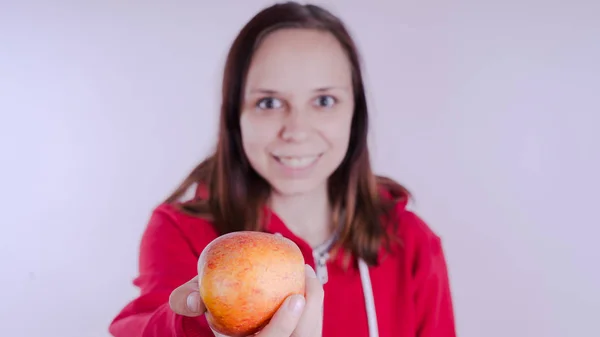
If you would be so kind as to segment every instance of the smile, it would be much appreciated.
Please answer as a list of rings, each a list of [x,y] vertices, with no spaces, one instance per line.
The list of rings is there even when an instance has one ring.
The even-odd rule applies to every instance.
[[[308,167],[317,161],[321,154],[317,155],[305,156],[280,156],[272,155],[276,160],[283,165],[289,168],[300,169]]]

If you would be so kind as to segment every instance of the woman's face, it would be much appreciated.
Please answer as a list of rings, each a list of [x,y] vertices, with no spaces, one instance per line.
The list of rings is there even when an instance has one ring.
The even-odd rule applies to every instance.
[[[341,46],[334,36],[325,32],[303,29],[284,29],[272,33],[263,40],[253,57],[247,77],[241,115],[241,128],[243,147],[251,165],[272,187],[276,193],[287,195],[303,194],[326,186],[327,179],[341,163],[348,149],[354,105],[351,70],[350,64]]]

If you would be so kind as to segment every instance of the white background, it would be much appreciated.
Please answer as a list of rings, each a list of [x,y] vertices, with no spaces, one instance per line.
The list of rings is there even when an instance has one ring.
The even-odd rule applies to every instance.
[[[417,210],[443,239],[449,263],[459,334],[464,337],[545,337],[600,336],[600,255],[597,242],[600,235],[600,136],[593,131],[600,126],[600,3],[596,1],[515,1],[350,1],[327,1],[328,7],[345,20],[362,50],[373,119],[371,138],[375,169],[406,184],[415,193]],[[130,282],[136,276],[138,243],[151,209],[172,191],[194,165],[211,149],[216,127],[220,73],[227,48],[240,27],[268,1],[116,1],[32,1],[0,0],[0,210],[0,323],[2,336],[106,337],[108,323],[137,292]]]

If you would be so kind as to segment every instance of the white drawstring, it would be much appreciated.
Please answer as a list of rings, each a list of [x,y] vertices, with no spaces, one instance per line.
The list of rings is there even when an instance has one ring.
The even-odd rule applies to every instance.
[[[367,316],[369,332],[369,337],[378,337],[378,327],[376,310],[374,302],[374,298],[370,275],[369,271],[368,266],[364,260],[359,259],[358,263],[361,280],[365,301]]]
[[[359,258],[358,265],[365,302],[369,334],[369,337],[379,337],[378,328],[376,308],[375,307],[373,290],[370,275],[369,268],[365,261]],[[315,260],[316,271],[322,284],[326,283],[328,282],[326,261],[330,255],[326,253],[331,245],[332,241],[328,241],[324,246],[327,249],[315,249],[313,253]],[[282,235],[279,233],[274,233],[277,235]]]

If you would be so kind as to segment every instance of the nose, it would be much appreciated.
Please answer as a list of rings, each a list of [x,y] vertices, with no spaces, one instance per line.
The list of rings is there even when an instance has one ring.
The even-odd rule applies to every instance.
[[[300,111],[294,110],[289,113],[285,118],[281,134],[281,138],[286,141],[291,142],[299,142],[303,141],[308,138],[310,131],[310,123],[308,114]]]

